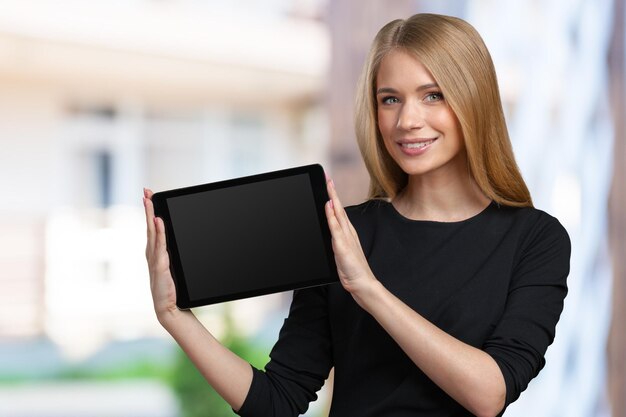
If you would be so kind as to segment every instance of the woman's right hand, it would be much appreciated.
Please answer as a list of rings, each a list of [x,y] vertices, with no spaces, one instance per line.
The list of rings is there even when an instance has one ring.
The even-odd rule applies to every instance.
[[[149,270],[151,292],[155,311],[158,319],[164,325],[164,321],[169,317],[180,312],[176,305],[176,293],[174,283],[169,266],[169,257],[166,247],[166,241],[164,224],[161,218],[155,217],[153,204],[151,199],[154,192],[148,189],[144,189],[144,196],[143,200],[145,209],[147,232],[146,257]]]

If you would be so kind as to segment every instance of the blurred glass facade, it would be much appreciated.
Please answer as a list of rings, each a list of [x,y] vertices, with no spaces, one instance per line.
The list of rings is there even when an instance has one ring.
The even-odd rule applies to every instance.
[[[606,64],[615,27],[615,11],[622,0],[551,0],[546,2],[475,0],[452,1],[364,0],[360,7],[348,0],[274,0],[254,1],[144,0],[107,2],[0,0],[0,237],[0,416],[180,416],[192,413],[180,404],[180,372],[188,372],[175,345],[159,326],[152,310],[144,252],[145,227],[141,202],[142,186],[162,190],[310,163],[321,163],[331,172],[345,201],[356,202],[365,197],[367,183],[351,128],[354,85],[373,35],[386,21],[419,12],[445,13],[465,18],[481,32],[494,58],[515,151],[537,207],[557,216],[569,231],[573,246],[570,292],[554,345],[548,350],[548,365],[506,416],[611,416],[607,395],[606,342],[611,316],[612,273],[607,237],[607,210],[615,137],[607,91],[611,88]],[[290,300],[289,292],[197,309],[196,314],[219,336],[252,362],[263,361],[276,338]],[[306,416],[323,416],[327,409],[330,389],[325,388]]]

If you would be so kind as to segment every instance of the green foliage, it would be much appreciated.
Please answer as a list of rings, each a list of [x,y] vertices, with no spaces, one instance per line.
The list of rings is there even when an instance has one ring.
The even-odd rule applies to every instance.
[[[32,383],[35,379],[41,381],[115,381],[135,379],[149,379],[161,381],[171,387],[179,401],[182,417],[231,417],[236,416],[229,405],[214,391],[180,348],[176,348],[173,360],[160,358],[135,356],[103,366],[95,366],[84,363],[64,366],[60,369],[37,376],[17,374],[11,375],[4,373],[0,375],[0,385],[14,385],[24,383]],[[220,339],[222,344],[257,368],[262,369],[269,360],[268,349],[255,344],[238,334],[227,306],[225,306],[224,320],[226,333]]]
[[[207,382],[182,350],[178,349],[177,356],[171,378],[171,385],[179,400],[183,417],[232,417],[236,415],[231,408]],[[224,317],[226,328],[226,334],[221,339],[222,344],[257,368],[262,368],[270,358],[266,350],[254,345],[238,334],[227,309]]]
[[[153,359],[137,360],[133,358],[133,360],[114,364],[110,366],[94,368],[81,363],[79,364],[63,366],[60,370],[36,375],[26,374],[4,374],[0,375],[0,385],[11,385],[31,383],[35,381],[108,381],[117,381],[139,379],[152,379],[167,382],[172,372],[172,367],[171,363],[164,363],[158,362]]]
[[[171,366],[155,362],[153,358],[144,360],[135,360],[129,363],[127,362],[121,363],[111,367],[94,369],[79,366],[69,367],[54,376],[55,379],[62,380],[88,380],[111,381],[134,379],[147,379],[166,380],[171,373]]]

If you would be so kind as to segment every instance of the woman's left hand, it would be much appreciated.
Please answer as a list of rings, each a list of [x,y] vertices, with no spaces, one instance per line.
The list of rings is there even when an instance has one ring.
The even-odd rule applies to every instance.
[[[376,280],[369,266],[361,246],[359,238],[346,213],[339,199],[332,180],[327,179],[327,188],[330,199],[326,204],[325,211],[332,237],[332,244],[339,277],[344,288],[354,296],[356,296]]]

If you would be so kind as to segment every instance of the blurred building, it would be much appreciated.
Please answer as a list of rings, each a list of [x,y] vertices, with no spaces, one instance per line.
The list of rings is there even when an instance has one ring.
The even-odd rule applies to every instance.
[[[144,185],[157,191],[307,163],[324,162],[328,127],[323,108],[323,93],[329,58],[329,37],[324,25],[317,18],[317,2],[257,2],[141,1],[88,2],[73,0],[54,2],[2,0],[0,4],[0,187],[4,194],[0,201],[0,338],[21,338],[45,334],[61,345],[69,356],[83,357],[108,340],[160,333],[152,311],[144,257],[145,231],[141,201]]]

